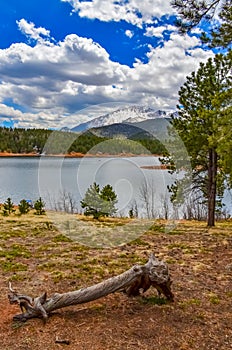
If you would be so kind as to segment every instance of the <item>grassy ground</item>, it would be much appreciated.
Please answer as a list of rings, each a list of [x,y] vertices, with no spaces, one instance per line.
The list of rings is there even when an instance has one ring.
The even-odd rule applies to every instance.
[[[217,223],[215,228],[208,229],[205,223],[180,221],[174,229],[167,234],[164,221],[154,221],[152,226],[141,236],[134,241],[119,247],[108,249],[94,249],[72,241],[61,233],[53,224],[47,216],[37,216],[31,214],[19,217],[14,215],[7,217],[0,217],[0,304],[2,317],[0,323],[1,349],[8,350],[60,349],[68,347],[80,350],[100,349],[119,350],[131,349],[185,350],[189,349],[214,350],[227,350],[232,348],[232,315],[231,311],[232,297],[232,221]],[[45,326],[40,319],[33,319],[24,324],[13,323],[12,317],[20,311],[16,305],[9,305],[7,297],[8,289],[8,282],[12,281],[13,287],[24,294],[37,296],[46,290],[49,296],[55,292],[65,292],[94,284],[124,271],[137,263],[145,263],[151,251],[168,263],[173,283],[174,303],[168,303],[163,299],[158,299],[154,289],[147,290],[144,298],[140,297],[129,299],[120,292],[84,305],[79,305],[59,310],[52,315]],[[114,222],[109,220],[101,225],[123,225],[125,221],[121,219]],[[56,343],[56,338],[70,341],[70,346]]]

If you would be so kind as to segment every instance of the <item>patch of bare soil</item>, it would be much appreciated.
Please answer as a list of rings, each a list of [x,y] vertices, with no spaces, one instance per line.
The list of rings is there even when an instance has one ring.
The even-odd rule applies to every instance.
[[[18,218],[13,216],[8,218],[0,218],[0,303],[1,315],[0,326],[1,350],[51,350],[55,349],[102,350],[148,349],[169,350],[227,350],[232,348],[232,249],[232,222],[218,223],[215,228],[208,229],[204,223],[180,221],[175,230],[165,234],[164,222],[155,221],[153,226],[137,240],[119,248],[101,250],[88,248],[72,242],[58,232],[46,217],[33,218],[29,216]],[[168,263],[173,283],[172,289],[175,297],[174,303],[168,303],[163,299],[158,302],[156,289],[149,289],[144,297],[128,298],[119,292],[89,303],[58,310],[51,315],[44,326],[42,319],[33,319],[21,324],[13,322],[13,316],[21,312],[17,305],[10,305],[7,297],[9,279],[18,291],[36,297],[46,290],[49,296],[55,292],[65,292],[94,284],[124,271],[137,263],[144,263],[151,252]]]

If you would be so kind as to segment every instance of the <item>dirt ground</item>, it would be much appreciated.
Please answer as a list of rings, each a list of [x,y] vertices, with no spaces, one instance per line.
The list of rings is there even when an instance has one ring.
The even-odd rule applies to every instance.
[[[91,249],[72,242],[58,232],[45,216],[33,218],[29,216],[19,217],[13,215],[6,218],[0,217],[0,307],[1,313],[0,328],[1,350],[51,350],[55,349],[90,350],[126,350],[149,349],[166,350],[228,350],[232,348],[232,221],[217,223],[215,228],[208,229],[204,223],[181,221],[173,231],[165,233],[163,221],[155,221],[152,227],[137,240],[118,248],[110,249]],[[145,263],[151,251],[168,263],[173,284],[172,288],[175,298],[174,303],[168,303],[163,298],[159,300],[155,289],[150,289],[145,293],[145,297],[128,298],[119,292],[87,304],[78,305],[58,310],[51,315],[44,326],[42,319],[32,319],[24,323],[13,322],[13,316],[21,312],[19,307],[8,303],[8,281],[12,282],[13,287],[22,293],[36,297],[46,290],[49,296],[56,292],[60,293],[78,289],[101,281],[106,278],[119,274],[137,263]]]

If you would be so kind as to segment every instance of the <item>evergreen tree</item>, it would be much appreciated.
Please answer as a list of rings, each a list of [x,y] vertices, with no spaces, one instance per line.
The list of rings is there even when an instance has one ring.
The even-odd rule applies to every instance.
[[[3,205],[3,215],[6,216],[10,215],[11,213],[15,212],[14,205],[11,199],[12,198],[7,198],[6,202]]]
[[[20,202],[18,207],[19,209],[20,214],[27,214],[29,212],[30,208],[30,206],[28,202],[24,199],[23,198]]]
[[[202,36],[203,42],[208,42],[211,46],[216,47],[230,47],[232,42],[232,11],[231,0],[211,0],[207,1],[203,0],[172,0],[171,2],[173,6],[177,11],[180,17],[177,21],[177,25],[182,33],[185,33],[190,31],[199,24],[202,20],[206,20],[212,22],[212,24],[217,14],[220,19],[220,23],[215,28],[215,21],[211,28],[212,28],[209,34],[204,32]]]
[[[116,210],[115,206],[117,202],[117,196],[113,189],[111,185],[107,184],[107,185],[103,187],[100,193],[100,197],[102,200],[102,210],[103,216],[111,216],[116,213],[117,209]]]
[[[45,209],[44,211],[45,204],[42,200],[41,196],[34,204],[34,208],[36,211],[35,215],[36,214],[37,215],[41,215],[45,214]]]
[[[227,175],[228,173],[228,179],[231,189],[232,187],[232,162],[231,158],[232,152],[232,105],[225,110],[224,109],[223,122],[220,126],[219,139],[218,152],[220,156],[222,165],[221,163],[220,165],[224,170]]]
[[[116,213],[117,209],[116,210],[115,206],[117,202],[117,196],[113,190],[112,186],[108,185],[104,186],[101,191],[99,185],[94,182],[87,190],[85,196],[81,202],[81,207],[85,209],[84,214],[87,216],[93,215],[94,219],[98,219],[102,216],[111,216]]]
[[[232,177],[231,153],[232,149],[231,135],[232,115],[231,111],[232,93],[231,83],[232,81],[231,71],[232,65],[232,56],[230,51],[226,56],[220,55],[216,55],[214,59],[210,58],[205,64],[201,63],[198,71],[191,74],[179,91],[179,118],[172,118],[172,124],[185,144],[191,161],[192,171],[192,178],[193,188],[201,191],[208,205],[208,226],[214,226],[215,222],[215,212],[217,201],[223,194],[228,176]],[[175,199],[177,183],[170,188]],[[186,172],[185,178],[181,180],[183,184],[189,174]],[[174,163],[179,161],[175,158]]]

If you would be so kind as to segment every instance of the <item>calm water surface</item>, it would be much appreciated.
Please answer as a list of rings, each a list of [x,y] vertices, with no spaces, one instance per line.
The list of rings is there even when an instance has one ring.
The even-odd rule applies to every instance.
[[[60,202],[64,199],[64,193],[69,193],[76,204],[77,209],[80,210],[80,201],[83,197],[88,187],[94,182],[98,183],[101,187],[107,184],[111,184],[118,197],[118,202],[117,207],[121,213],[127,212],[133,202],[141,203],[141,188],[145,183],[150,184],[155,188],[155,195],[158,206],[161,198],[167,193],[167,185],[172,183],[176,179],[165,170],[153,170],[140,168],[141,166],[152,165],[158,165],[159,161],[157,157],[149,157],[109,158],[81,158],[37,157],[4,157],[0,158],[0,203],[5,202],[6,198],[10,197],[16,205],[22,199],[26,199],[34,201],[41,196],[44,200],[47,208],[54,208],[54,204]],[[226,196],[226,201],[230,208],[231,196],[228,192]]]
[[[132,201],[139,199],[139,189],[144,182],[151,181],[156,188],[157,194],[165,192],[167,184],[172,182],[171,177],[166,170],[152,170],[142,169],[141,166],[151,165],[155,165],[159,164],[158,158],[154,157],[107,158],[82,158],[30,157],[2,157],[0,161],[0,202],[4,202],[9,196],[16,205],[24,198],[34,201],[40,196],[45,199],[47,207],[51,207],[52,202],[58,200],[62,192],[71,193],[77,203],[79,203],[88,188],[94,181],[103,186],[110,183],[118,196],[119,201],[118,208],[122,209]]]

